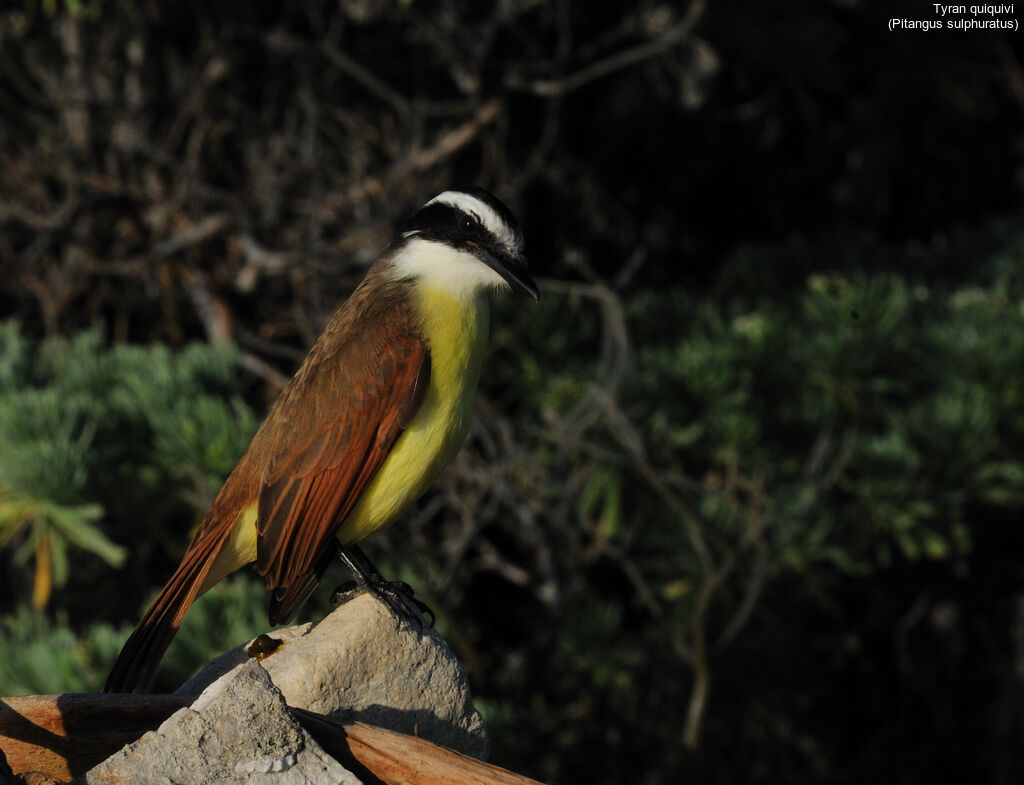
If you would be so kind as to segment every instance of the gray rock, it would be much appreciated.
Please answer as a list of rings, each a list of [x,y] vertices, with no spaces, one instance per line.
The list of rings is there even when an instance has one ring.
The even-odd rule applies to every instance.
[[[342,722],[358,720],[419,737],[481,759],[486,759],[490,744],[481,716],[473,705],[466,675],[442,638],[431,628],[397,620],[394,614],[377,599],[366,593],[342,605],[317,624],[308,624],[269,633],[284,644],[260,661],[290,706],[306,709]],[[198,675],[177,690],[181,693],[197,693],[233,667],[248,659],[245,645],[211,661]]]
[[[320,746],[291,716],[284,699],[263,668],[254,661],[242,665],[215,683],[190,706],[175,713],[155,731],[146,734],[74,781],[80,785],[120,785],[125,782],[143,785],[203,785],[207,783],[259,785],[326,785],[331,784],[360,785],[361,781],[325,752]]]

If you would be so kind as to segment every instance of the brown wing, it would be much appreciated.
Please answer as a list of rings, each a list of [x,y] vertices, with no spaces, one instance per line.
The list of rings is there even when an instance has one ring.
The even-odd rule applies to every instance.
[[[268,589],[275,591],[270,606],[271,623],[285,621],[311,592],[323,567],[320,558],[341,523],[379,467],[420,404],[429,379],[429,354],[404,299],[395,299],[386,308],[374,307],[357,319],[329,327],[301,373],[277,417],[271,416],[275,432],[267,435],[272,447],[259,493],[258,516],[257,567]]]

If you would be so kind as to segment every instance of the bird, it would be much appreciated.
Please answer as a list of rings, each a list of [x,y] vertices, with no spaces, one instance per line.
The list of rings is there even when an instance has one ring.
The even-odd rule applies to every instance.
[[[355,544],[398,518],[431,485],[461,447],[468,429],[488,335],[492,292],[510,291],[540,300],[525,257],[523,234],[515,215],[496,197],[481,188],[451,188],[430,199],[405,222],[347,300],[335,311],[316,342],[271,409],[220,490],[173,573],[125,643],[107,678],[104,692],[129,692],[148,684],[193,601],[227,575],[252,562],[270,593],[268,615],[271,626],[289,621],[304,603],[336,555],[356,572],[357,583],[375,576]]]

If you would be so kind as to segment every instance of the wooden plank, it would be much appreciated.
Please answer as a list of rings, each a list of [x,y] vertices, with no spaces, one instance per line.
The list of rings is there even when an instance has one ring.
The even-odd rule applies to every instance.
[[[196,696],[150,695],[111,695],[88,693],[68,693],[56,695],[40,695],[0,698],[0,744],[14,773],[25,771],[39,771],[59,780],[68,780],[87,770],[145,732],[155,728],[176,710],[191,703]]]
[[[0,745],[14,774],[37,771],[62,782],[72,779],[161,723],[175,711],[192,703],[197,696],[72,693],[57,695],[43,695],[0,698]],[[341,724],[314,713],[292,707],[292,713],[326,751],[363,778],[368,773],[385,785],[434,785],[438,783],[466,783],[470,785],[541,785],[535,781],[439,746],[425,740],[362,723]]]

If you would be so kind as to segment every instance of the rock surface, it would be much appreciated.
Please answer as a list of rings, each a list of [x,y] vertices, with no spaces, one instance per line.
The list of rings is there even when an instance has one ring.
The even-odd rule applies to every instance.
[[[342,605],[317,624],[308,624],[269,633],[284,643],[260,661],[290,706],[326,715],[339,722],[360,721],[416,736],[480,759],[486,759],[490,743],[481,717],[473,705],[466,675],[444,641],[434,629],[406,621],[400,622],[384,604],[366,593]],[[179,693],[198,693],[224,673],[249,659],[245,645],[211,661],[206,668],[179,689]]]
[[[325,752],[320,746],[290,715],[284,699],[264,669],[256,661],[242,665],[209,688],[190,707],[179,710],[154,731],[146,734],[74,781],[79,785],[120,785],[127,782],[145,785],[199,785],[209,783],[259,785],[272,782],[276,785],[359,785],[361,781]]]

